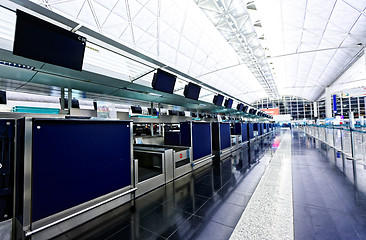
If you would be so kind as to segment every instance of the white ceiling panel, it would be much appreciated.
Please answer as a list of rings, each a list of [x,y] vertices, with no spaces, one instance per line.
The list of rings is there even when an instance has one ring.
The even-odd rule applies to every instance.
[[[300,96],[312,101],[318,99],[326,87],[332,84],[336,79],[348,66],[359,53],[366,41],[366,18],[365,14],[366,2],[362,0],[303,0],[293,1],[287,0],[277,1],[255,0],[261,20],[270,58],[273,63],[276,79],[280,94]],[[360,47],[358,43],[364,43]]]

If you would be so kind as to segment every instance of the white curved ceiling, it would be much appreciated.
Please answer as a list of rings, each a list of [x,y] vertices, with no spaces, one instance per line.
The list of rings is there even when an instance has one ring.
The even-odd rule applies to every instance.
[[[80,23],[183,72],[244,101],[251,102],[267,96],[263,88],[234,49],[219,32],[193,0],[38,0],[32,0],[36,3]],[[259,0],[251,1],[247,0],[251,21],[263,27],[256,28],[257,34],[260,38],[264,34],[265,41],[261,43],[266,50],[267,59],[272,67],[276,85],[281,95],[294,95],[313,101],[322,95],[325,87],[330,85],[349,67],[360,54],[366,42],[366,0]],[[211,101],[213,93],[208,93],[199,100]],[[141,80],[150,81],[149,77]]]
[[[353,62],[355,57],[363,48],[366,43],[366,0],[278,0],[274,1],[262,0],[255,1],[262,24],[266,40],[266,44],[269,49],[268,54],[275,70],[278,89],[281,95],[293,95],[302,97],[312,101],[321,96],[326,86],[330,86]],[[362,46],[357,45],[362,42]]]

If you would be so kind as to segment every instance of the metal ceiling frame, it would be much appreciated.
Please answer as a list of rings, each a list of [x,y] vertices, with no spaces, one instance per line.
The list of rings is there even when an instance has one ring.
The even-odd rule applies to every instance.
[[[240,4],[238,0],[231,0],[227,1],[223,0],[195,0],[196,3],[207,16],[215,26],[216,28],[233,48],[248,67],[267,93],[270,98],[278,98],[279,94],[269,65],[266,58],[264,50],[260,43],[259,38],[252,23],[246,6],[246,2],[242,1]],[[237,13],[238,10],[236,6],[242,4],[240,9],[241,13]],[[258,40],[253,44],[253,39]]]

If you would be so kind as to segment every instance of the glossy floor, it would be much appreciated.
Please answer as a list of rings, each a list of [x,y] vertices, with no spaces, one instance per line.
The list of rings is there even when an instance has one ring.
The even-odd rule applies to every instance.
[[[250,148],[244,148],[219,164],[200,169],[175,181],[136,199],[134,208],[127,204],[58,237],[58,239],[228,239],[231,234],[264,172],[267,164],[276,149],[271,147],[276,134],[272,134],[253,143]]]
[[[335,150],[307,135],[300,131],[293,130],[292,135],[292,161],[294,205],[294,219],[295,239],[330,239],[334,240],[341,239],[366,239],[366,201],[364,187],[365,183],[359,176],[365,176],[365,168],[361,163],[348,160]]]
[[[229,239],[265,172],[281,140],[287,131],[289,149],[287,154],[291,158],[293,214],[294,239],[366,239],[366,180],[365,165],[348,160],[328,146],[296,129],[280,131],[276,136],[266,137],[252,145],[250,149],[245,148],[230,158],[220,164],[202,169],[177,180],[153,191],[137,199],[134,208],[127,204],[58,237],[58,239],[221,239]],[[261,211],[265,214],[270,218],[271,211]],[[269,175],[266,183],[270,184],[271,179],[276,180]],[[276,239],[269,236],[265,239]]]

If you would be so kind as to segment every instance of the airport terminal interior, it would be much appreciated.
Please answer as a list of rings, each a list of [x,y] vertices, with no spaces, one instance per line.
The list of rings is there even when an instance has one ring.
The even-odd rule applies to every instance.
[[[366,236],[366,0],[0,0],[0,240],[73,240],[155,239],[204,240],[363,240]]]

